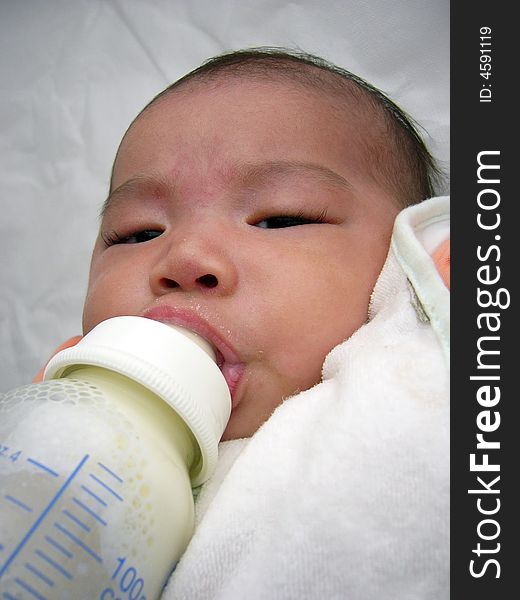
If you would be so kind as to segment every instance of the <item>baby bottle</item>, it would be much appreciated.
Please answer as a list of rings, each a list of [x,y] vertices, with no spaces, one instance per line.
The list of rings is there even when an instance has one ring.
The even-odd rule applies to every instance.
[[[18,388],[0,397],[0,599],[48,599],[151,600],[159,597],[167,579],[188,544],[194,528],[193,490],[210,476],[216,464],[218,443],[229,418],[231,402],[227,384],[215,361],[215,353],[207,341],[187,330],[139,317],[124,316],[102,322],[72,348],[61,351],[48,363],[43,382]]]

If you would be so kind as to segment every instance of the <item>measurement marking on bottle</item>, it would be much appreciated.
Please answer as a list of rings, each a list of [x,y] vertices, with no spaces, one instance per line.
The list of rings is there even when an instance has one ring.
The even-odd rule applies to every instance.
[[[90,515],[97,521],[104,526],[106,526],[107,522],[103,519],[96,513],[77,498],[73,498],[73,502],[75,503],[86,512]]]
[[[65,548],[55,540],[49,536],[47,534],[44,539],[51,545],[62,553],[68,558],[72,558],[74,554]]]
[[[33,565],[30,563],[26,563],[25,568],[32,573],[38,578],[44,582],[50,587],[54,587],[54,581],[52,580],[43,573]]]
[[[58,478],[59,474],[57,472],[43,464],[31,458],[27,458],[26,460],[31,464],[37,467],[51,475]]]
[[[12,451],[12,448],[11,450],[9,446],[7,446],[0,444],[0,457],[3,457],[9,460],[14,463],[18,460],[22,453],[20,450],[16,451]],[[11,453],[9,455],[10,449]]]
[[[4,563],[0,568],[0,579],[29,540],[38,529],[64,492],[78,474],[89,458],[87,453],[82,459],[45,508],[30,528]]]
[[[68,571],[66,571],[63,567],[40,550],[36,550],[35,553],[37,555],[56,570],[62,575],[68,579],[72,581],[73,577]]]
[[[108,473],[114,477],[118,482],[123,483],[123,479],[102,463],[98,462],[97,464]]]
[[[102,560],[100,556],[96,553],[88,546],[81,540],[61,525],[56,522],[55,527],[86,552],[99,563],[102,564]]]
[[[89,476],[100,485],[120,501],[123,501],[123,498],[118,494],[109,486],[104,482],[94,475],[90,474]]]
[[[130,600],[146,600],[146,596],[141,594],[144,588],[145,583],[143,578],[138,576],[137,568],[130,566],[125,567],[126,557],[121,557],[116,560],[118,564],[112,575],[111,579],[122,593]],[[109,587],[104,589],[100,596],[100,600],[108,598],[116,598],[115,592],[113,588]],[[120,600],[122,596],[117,596]]]
[[[107,505],[107,503],[93,492],[88,488],[84,485],[82,485],[81,488],[88,494],[101,504],[106,507]]]
[[[26,591],[32,595],[32,596],[38,600],[45,600],[47,599],[43,596],[36,590],[31,586],[24,581],[19,578],[15,578],[15,582]]]
[[[14,504],[20,508],[27,512],[32,512],[33,510],[31,507],[14,497],[10,495],[5,495],[5,499]]]
[[[78,518],[67,510],[66,509],[62,511],[65,516],[69,519],[75,523],[86,532],[90,532],[91,528],[84,523]]]

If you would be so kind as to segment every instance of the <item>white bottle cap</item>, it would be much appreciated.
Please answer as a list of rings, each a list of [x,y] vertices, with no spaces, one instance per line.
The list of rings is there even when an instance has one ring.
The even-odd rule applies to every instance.
[[[120,373],[141,384],[167,402],[187,424],[200,446],[201,460],[191,470],[192,486],[200,485],[213,473],[218,455],[218,444],[229,419],[231,408],[230,392],[225,379],[215,362],[215,354],[210,344],[198,335],[181,327],[173,326],[142,317],[120,316],[103,321],[93,329],[74,346],[61,351],[50,360],[44,372],[44,380],[61,378],[68,367],[80,364],[98,366]]]

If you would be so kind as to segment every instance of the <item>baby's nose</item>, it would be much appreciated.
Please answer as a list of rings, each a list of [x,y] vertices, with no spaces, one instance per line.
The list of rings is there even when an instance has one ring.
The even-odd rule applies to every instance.
[[[163,253],[152,269],[150,277],[152,290],[158,295],[170,292],[176,289],[180,291],[190,291],[209,292],[222,295],[230,294],[236,286],[238,279],[237,269],[231,253],[231,249],[226,247],[223,239],[218,240],[210,236],[194,235],[171,241],[167,244]]]

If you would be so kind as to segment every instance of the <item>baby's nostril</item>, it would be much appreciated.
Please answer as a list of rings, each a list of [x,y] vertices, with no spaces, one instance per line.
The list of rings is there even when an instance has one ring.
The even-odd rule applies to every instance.
[[[167,278],[162,278],[161,282],[164,288],[168,288],[171,289],[179,287],[179,283],[171,279]]]
[[[217,286],[218,284],[218,280],[214,275],[210,274],[207,274],[198,278],[197,277],[197,282],[203,286],[209,288],[213,288]]]

